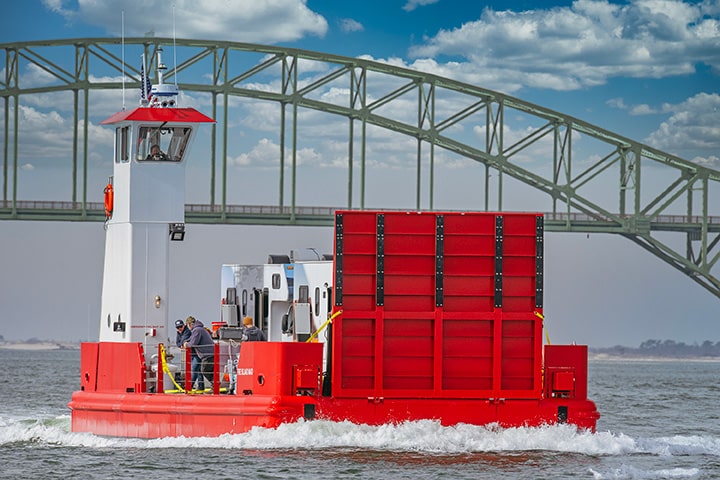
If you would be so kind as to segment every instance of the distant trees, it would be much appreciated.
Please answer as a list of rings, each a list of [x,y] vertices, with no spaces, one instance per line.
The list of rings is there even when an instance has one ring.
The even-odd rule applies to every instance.
[[[639,347],[635,348],[622,346],[617,346],[606,348],[589,348],[590,351],[596,353],[604,353],[613,355],[632,356],[672,357],[679,358],[702,357],[720,357],[720,341],[713,343],[712,341],[706,340],[700,344],[696,342],[691,345],[671,340],[663,340],[650,339],[641,343]]]

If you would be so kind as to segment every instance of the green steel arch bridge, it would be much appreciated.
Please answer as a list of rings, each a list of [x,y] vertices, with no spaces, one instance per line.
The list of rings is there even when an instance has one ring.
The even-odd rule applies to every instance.
[[[150,77],[156,78],[158,52],[164,47],[163,60],[175,66],[165,72],[165,82],[176,82],[182,91],[197,97],[218,121],[207,136],[207,156],[199,160],[208,173],[202,177],[207,201],[186,204],[186,221],[192,223],[299,225],[332,225],[334,209],[377,208],[378,198],[384,197],[382,208],[412,210],[544,210],[547,231],[607,233],[621,235],[682,272],[719,298],[720,216],[711,215],[711,205],[716,208],[720,173],[575,118],[510,96],[432,74],[371,61],[297,49],[229,42],[146,37],[121,40],[116,38],[90,38],[1,44],[0,95],[3,99],[1,220],[104,221],[100,181],[111,174],[111,162],[93,162],[97,153],[89,138],[98,122],[118,109],[120,92],[135,101],[141,79],[140,54],[146,55]],[[241,149],[230,115],[239,110],[270,112],[277,146],[270,160],[275,184],[272,201],[239,204],[229,198],[239,185],[237,167],[227,160]],[[302,149],[326,130],[340,150],[342,181],[335,182],[335,204],[300,205],[301,192],[325,187],[312,184],[313,175],[303,175]],[[37,133],[26,130],[27,114],[54,103],[62,104],[68,118],[67,137],[48,158],[53,159],[49,167],[30,155]],[[387,153],[404,158],[413,184],[395,202],[369,179],[388,166],[374,142],[390,138],[403,149]],[[458,203],[442,202],[440,193],[456,189],[442,180],[457,164],[476,178],[476,192]],[[53,168],[51,175],[60,191],[41,194],[25,183],[24,166],[33,164],[33,169]],[[112,109],[101,101],[110,94],[115,101]],[[320,116],[329,127],[316,126]]]

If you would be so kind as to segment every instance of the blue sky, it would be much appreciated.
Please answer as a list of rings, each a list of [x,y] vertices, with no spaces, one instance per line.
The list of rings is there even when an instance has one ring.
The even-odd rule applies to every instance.
[[[511,1],[417,0],[347,2],[335,0],[274,0],[176,0],[176,29],[178,38],[217,39],[286,46],[349,56],[360,56],[413,68],[418,68],[508,94],[568,114],[681,157],[720,169],[720,2],[659,0],[615,1]],[[549,235],[548,246],[560,260],[548,266],[548,281],[555,280],[559,294],[548,301],[562,321],[558,340],[600,345],[636,345],[649,337],[685,341],[720,340],[719,299],[625,240],[594,237],[581,242],[562,235]],[[42,316],[43,306],[35,301],[35,279],[42,270],[54,286],[47,294],[71,315],[83,317],[79,327],[72,323],[61,334],[70,339],[87,337],[87,321],[99,307],[99,300],[90,300],[101,276],[102,234],[94,224],[67,225],[0,222],[0,234],[8,246],[0,256],[3,265],[13,265],[0,274],[2,312],[0,334],[7,338],[56,337],[17,320]],[[94,1],[29,0],[3,2],[0,43],[90,37],[118,37],[124,11],[126,36],[142,36],[152,29],[159,37],[172,35],[172,11],[161,8],[174,2],[127,0]],[[60,135],[67,131],[63,110],[34,106],[27,112],[26,125]],[[186,241],[196,264],[177,267],[180,277],[201,270],[219,282],[219,263],[230,258],[202,256],[208,246]],[[582,265],[591,272],[582,283],[574,266],[561,261],[568,251],[588,260],[588,245],[595,256],[613,259]],[[247,233],[244,227],[200,227],[200,237],[214,238],[209,231],[222,231],[230,244]],[[230,151],[235,166],[251,165],[261,143]],[[253,263],[265,257],[268,242],[261,242],[232,261]],[[294,239],[330,247],[331,240],[323,229],[310,230]],[[22,162],[29,172],[42,161],[29,146]],[[62,240],[53,245],[42,245],[44,228],[61,232]],[[60,269],[48,268],[61,257],[69,263]],[[180,316],[193,306],[181,304],[173,313]],[[607,315],[586,307],[599,301]],[[107,142],[109,135],[98,128],[98,142]],[[278,240],[276,249],[299,248],[309,244],[286,246]],[[76,269],[75,282],[62,281]],[[210,286],[206,296],[214,300],[215,292]],[[619,272],[612,265],[632,265]],[[178,279],[178,289],[191,290]],[[200,316],[214,315],[207,307]],[[82,261],[83,253],[95,260]],[[319,148],[311,155],[322,158]]]

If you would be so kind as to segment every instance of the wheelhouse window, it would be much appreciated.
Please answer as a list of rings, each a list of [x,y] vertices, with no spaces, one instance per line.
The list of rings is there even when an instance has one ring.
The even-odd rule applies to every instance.
[[[116,130],[116,152],[115,159],[116,163],[124,163],[128,162],[130,157],[129,140],[129,133],[130,129],[129,125],[124,127],[118,127]]]
[[[155,127],[148,127],[144,126],[139,128],[137,146],[135,154],[136,161],[167,161],[178,162],[182,161],[190,139],[192,131],[192,127],[169,127],[165,126]]]

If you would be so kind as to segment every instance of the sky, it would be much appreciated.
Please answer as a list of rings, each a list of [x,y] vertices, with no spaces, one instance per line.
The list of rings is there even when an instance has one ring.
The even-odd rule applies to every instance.
[[[345,2],[334,0],[178,0],[174,2],[127,0],[26,0],[2,2],[0,43],[92,37],[119,37],[123,18],[125,36],[172,36],[173,24],[166,7],[175,4],[177,38],[215,39],[283,46],[375,60],[426,71],[497,91],[564,113],[711,168],[720,169],[720,2],[663,0],[607,1],[506,1],[416,0]],[[597,347],[619,345],[636,346],[648,338],[686,342],[720,341],[720,300],[679,272],[623,238],[611,235],[546,233],[545,315],[552,343],[578,342]],[[0,334],[6,339],[94,340],[97,334],[104,242],[102,224],[0,221]],[[326,228],[190,225],[186,241],[171,247],[171,320],[192,314],[208,323],[217,315],[221,263],[261,263],[267,255],[311,246],[327,252],[332,251],[332,232]],[[47,164],[47,158],[65,155],[71,111],[62,105],[68,98],[54,97],[55,105],[23,104],[21,128],[44,133],[21,145],[21,199],[63,199],[67,182],[54,182],[63,168]],[[230,146],[229,161],[237,176],[265,178],[260,168],[264,149],[278,147],[266,138],[245,137]],[[108,147],[112,152],[112,132],[92,120],[91,159],[100,165]],[[312,144],[300,153],[306,165],[319,169],[333,164],[332,153]],[[260,112],[244,112],[232,118],[238,131],[259,119]],[[235,203],[270,203],[260,197],[262,181],[250,180],[245,184],[259,202],[240,198]],[[462,188],[448,188],[447,201],[462,202]],[[107,170],[98,167],[96,177],[99,197]],[[22,70],[21,74],[42,83],[42,72]],[[93,106],[96,118],[113,113]],[[717,203],[711,204],[711,214],[720,215]],[[614,185],[608,185],[608,195],[617,195]]]

